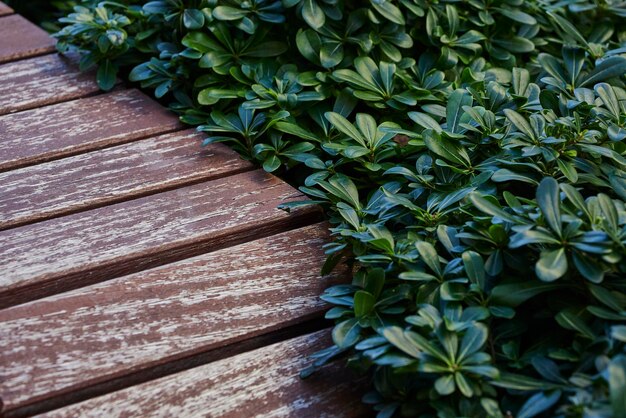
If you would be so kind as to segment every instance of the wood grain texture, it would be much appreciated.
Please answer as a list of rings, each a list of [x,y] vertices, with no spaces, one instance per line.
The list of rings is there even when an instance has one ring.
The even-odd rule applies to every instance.
[[[304,198],[299,192],[275,177],[258,170],[182,188],[93,210],[7,230],[0,232],[0,307],[22,303],[42,296],[56,293],[205,252],[301,225],[317,215],[319,211],[309,206],[289,214],[276,208],[282,202]]]
[[[100,382],[202,352],[216,349],[321,314],[326,307],[319,297],[324,288],[338,281],[343,274],[321,279],[319,273],[325,258],[322,246],[328,239],[327,225],[317,224],[116,279],[0,311],[0,353],[4,364],[0,371],[0,395],[7,411],[51,397],[63,395]]]
[[[193,130],[187,130],[143,140],[11,171],[0,173],[0,230],[66,214],[117,202],[199,182],[234,174],[253,169],[253,165],[243,160],[233,151],[222,144],[215,144],[202,148],[200,142],[206,136]]]
[[[103,396],[40,416],[49,418],[98,417],[122,418],[141,417],[178,417],[193,418],[200,417],[223,418],[281,418],[285,417],[304,418],[364,418],[373,416],[371,410],[359,401],[365,385],[364,379],[358,379],[347,370],[341,361],[325,367],[307,380],[300,379],[298,373],[310,363],[309,355],[329,345],[329,329],[315,333],[285,341],[167,377]]]
[[[176,116],[137,90],[126,90],[16,113],[0,116],[0,170],[12,169],[118,144],[178,129],[181,125]]]
[[[0,63],[6,62],[43,54],[55,51],[55,40],[52,38],[43,30],[19,15],[16,14],[0,17]]]
[[[95,76],[94,72],[81,73],[73,60],[57,54],[50,54],[0,65],[0,114],[4,114],[84,97],[98,92],[99,89],[95,81]]]
[[[0,3],[0,16],[8,15],[13,13],[13,10],[5,4],[1,2]]]

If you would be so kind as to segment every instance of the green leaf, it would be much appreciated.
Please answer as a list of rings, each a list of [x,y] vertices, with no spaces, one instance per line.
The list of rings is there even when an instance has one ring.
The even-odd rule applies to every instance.
[[[568,266],[567,257],[564,248],[558,248],[560,249],[542,251],[539,261],[535,264],[535,271],[540,280],[547,282],[551,282],[560,278],[567,272]]]
[[[351,347],[357,343],[360,337],[361,328],[358,323],[358,319],[353,318],[344,321],[336,325],[333,329],[332,334],[333,342],[341,349],[345,349]]]
[[[503,15],[516,22],[527,25],[533,25],[537,24],[536,19],[530,15],[518,9],[514,9],[498,8],[497,10]]]
[[[492,216],[496,217],[514,224],[520,223],[520,220],[516,217],[503,210],[503,209],[497,206],[489,200],[480,195],[481,194],[477,192],[473,192],[469,194],[469,199],[474,206],[482,212]]]
[[[395,326],[391,326],[383,329],[382,334],[390,343],[399,349],[412,357],[417,358],[421,357],[421,350],[414,341],[407,337],[403,329],[399,327]]]
[[[558,388],[558,386],[549,382],[539,380],[526,376],[517,374],[501,372],[499,378],[491,382],[494,386],[515,390],[523,391],[546,390],[550,390]]]
[[[523,133],[528,137],[535,140],[535,134],[527,120],[521,115],[515,111],[510,109],[505,109],[504,111],[505,115],[509,120],[517,129],[519,131]]]
[[[447,131],[454,133],[458,133],[460,129],[460,125],[461,119],[464,113],[463,108],[465,106],[471,106],[473,102],[471,95],[465,89],[457,89],[449,96],[446,108],[446,115]]]
[[[515,94],[523,96],[527,93],[528,87],[530,83],[530,73],[525,69],[516,67],[512,69],[512,84]]]
[[[307,59],[313,63],[320,64],[320,59],[319,55],[322,45],[321,39],[318,34],[314,31],[309,29],[305,30],[300,29],[296,36],[296,45],[300,53]]]
[[[560,81],[564,84],[567,84],[568,80],[561,64],[556,58],[548,54],[542,53],[538,55],[538,61],[542,69],[548,72],[551,76]]]
[[[585,39],[571,22],[557,14],[553,12],[548,12],[548,15],[553,19],[560,29],[564,31],[568,35],[582,45],[588,47],[588,43]]]
[[[431,129],[438,133],[442,132],[442,128],[440,126],[432,117],[427,114],[419,112],[408,112],[408,116],[420,126],[426,129]]]
[[[626,418],[626,357],[622,354],[612,359],[608,366],[608,374],[610,398],[612,411],[612,416],[615,418]]]
[[[506,283],[500,284],[494,287],[491,293],[491,302],[495,305],[502,305],[515,307],[536,296],[543,293],[559,289],[563,287],[562,285],[532,280],[525,280],[523,281]]]
[[[393,23],[404,26],[405,22],[403,14],[399,8],[389,1],[370,0],[370,3],[373,8],[385,18]]]
[[[471,161],[466,149],[462,146],[456,144],[451,141],[446,139],[439,135],[434,131],[427,130],[423,134],[423,139],[424,143],[429,150],[456,165],[462,167],[471,167]]]
[[[619,120],[621,114],[621,110],[619,102],[616,94],[611,85],[604,83],[600,83],[594,86],[595,91],[602,101],[605,107],[614,115],[617,120]]]
[[[617,312],[621,312],[625,308],[624,303],[617,296],[607,289],[605,287],[592,284],[587,284],[591,294],[599,301],[610,308]]]
[[[576,86],[576,81],[584,64],[585,56],[584,50],[580,48],[564,46],[563,51],[563,56],[566,69],[569,75],[569,82],[572,86]]]
[[[422,261],[434,272],[441,277],[442,273],[440,266],[439,257],[434,247],[430,243],[423,241],[418,241],[415,245]]]
[[[219,20],[229,21],[242,19],[246,16],[248,12],[244,10],[228,6],[218,6],[214,8],[212,13],[215,18]]]
[[[200,10],[194,9],[185,9],[183,16],[183,23],[186,28],[192,30],[201,29],[204,25],[205,19],[204,15]]]
[[[352,181],[346,175],[337,174],[329,179],[329,183],[337,190],[341,192],[340,196],[346,201],[352,205],[356,209],[360,208],[360,204],[359,200],[358,191],[356,187]]]
[[[556,315],[555,319],[563,328],[576,331],[585,337],[592,340],[595,338],[595,334],[583,320],[570,309],[566,309],[561,311]]]
[[[599,82],[613,78],[623,76],[626,72],[626,58],[619,56],[613,56],[604,60],[591,71],[580,85],[581,88],[587,85],[594,85]]]
[[[365,290],[371,294],[377,299],[380,295],[383,289],[385,282],[385,273],[384,269],[380,268],[374,268],[369,271],[366,277],[365,282]]]
[[[542,392],[537,393],[527,400],[517,413],[516,418],[532,418],[548,410],[557,403],[561,396],[561,391],[554,391],[547,394]]]
[[[622,342],[626,342],[626,325],[616,325],[618,326],[613,326],[611,329],[611,337],[616,339]]]
[[[109,59],[102,61],[98,68],[96,77],[97,83],[100,88],[105,91],[109,91],[115,86],[116,82],[117,70],[117,66]]]
[[[217,52],[223,52],[224,48],[218,43],[211,38],[208,34],[197,31],[188,33],[182,40],[181,43],[185,46],[200,52],[205,53],[211,52],[215,54]]]
[[[306,23],[314,29],[318,29],[322,27],[325,23],[325,15],[322,9],[315,0],[303,0],[302,16]]]
[[[339,131],[345,135],[353,139],[357,142],[364,147],[367,147],[367,142],[363,136],[346,118],[339,114],[334,112],[326,112],[325,115],[326,119]]]
[[[482,257],[477,253],[473,251],[467,251],[462,254],[462,258],[464,265],[466,273],[471,282],[477,284],[483,291],[485,288],[485,272],[484,263]]]
[[[454,375],[450,374],[438,378],[435,382],[434,387],[437,392],[438,393],[443,396],[453,394],[456,388],[454,380]]]
[[[276,170],[280,167],[281,163],[280,159],[274,154],[273,154],[263,161],[263,169],[267,172],[272,172]]]
[[[533,42],[527,39],[516,36],[512,36],[514,37],[504,39],[502,38],[497,38],[492,41],[499,46],[508,51],[515,53],[527,53],[531,52],[536,48]]]
[[[473,391],[469,383],[466,379],[462,372],[455,372],[454,375],[456,384],[460,391],[464,396],[469,398],[473,396]]]
[[[468,329],[463,337],[457,357],[457,361],[461,362],[466,358],[479,351],[483,347],[487,340],[488,336],[488,331],[485,325],[480,323],[476,323]]]
[[[552,230],[556,232],[560,237],[562,233],[561,221],[559,190],[559,186],[556,180],[550,177],[547,177],[542,180],[537,190],[536,196],[537,202],[543,214],[545,220]]]
[[[356,318],[360,318],[371,313],[374,307],[376,300],[374,296],[368,292],[363,290],[360,290],[355,293],[354,300],[354,310]]]

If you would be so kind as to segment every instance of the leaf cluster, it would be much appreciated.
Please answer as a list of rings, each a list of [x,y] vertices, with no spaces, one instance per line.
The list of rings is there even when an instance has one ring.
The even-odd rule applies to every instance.
[[[325,316],[335,321],[333,346],[316,354],[312,371],[336,356],[348,356],[350,366],[371,373],[373,390],[363,398],[378,411],[378,417],[626,417],[626,142],[626,6],[619,1],[423,0],[164,0],[154,1],[87,2],[61,21],[65,27],[57,34],[62,51],[79,51],[83,68],[98,66],[98,82],[104,90],[112,87],[121,73],[167,102],[182,120],[209,134],[205,143],[224,142],[268,171],[291,177],[312,200],[285,205],[321,204],[326,210],[334,239],[327,247],[326,274],[340,262],[352,265],[353,281],[327,289],[322,298],[333,306]]]

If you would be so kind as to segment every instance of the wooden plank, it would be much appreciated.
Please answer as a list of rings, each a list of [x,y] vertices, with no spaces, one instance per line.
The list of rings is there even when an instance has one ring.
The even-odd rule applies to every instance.
[[[99,89],[95,81],[95,76],[94,72],[84,73],[79,71],[73,60],[57,54],[50,54],[0,65],[0,114],[11,113],[17,111],[39,107],[55,103],[76,99],[97,93]]]
[[[0,16],[8,15],[13,13],[13,10],[5,4],[1,2],[0,3]]]
[[[310,363],[310,354],[329,345],[329,329],[295,338],[213,363],[54,411],[40,416],[49,418],[98,417],[194,417],[229,418],[253,417],[274,418],[290,417],[305,418],[329,418],[374,417],[373,411],[359,400],[365,388],[364,379],[357,379],[345,366],[345,361],[339,361],[327,366],[306,380],[299,379],[298,373]]]
[[[256,237],[269,235],[310,221],[311,217],[317,217],[319,211],[309,206],[289,214],[276,208],[280,203],[294,199],[302,199],[302,195],[290,186],[275,177],[259,171],[253,171],[80,213],[7,230],[0,232],[0,308],[130,273],[204,252],[221,248]]]
[[[186,130],[54,161],[11,171],[0,174],[0,229],[4,229],[143,196],[150,194],[253,169],[253,165],[243,160],[233,151],[221,144],[213,144],[205,149],[200,146],[200,141],[206,136],[193,130]]]
[[[321,316],[325,306],[318,296],[325,288],[341,279],[339,275],[321,280],[319,274],[325,258],[322,247],[328,238],[327,225],[318,224],[200,256],[0,311],[0,353],[4,364],[0,371],[0,395],[7,411],[55,396],[60,396],[143,369],[229,345],[314,316]]]
[[[6,16],[0,18],[0,50],[0,63],[16,60],[55,51],[55,40],[52,38],[42,29],[17,14]]]
[[[92,97],[7,115],[0,116],[0,170],[13,169],[130,141],[178,129],[181,125],[176,116],[137,90],[125,90],[104,95]]]

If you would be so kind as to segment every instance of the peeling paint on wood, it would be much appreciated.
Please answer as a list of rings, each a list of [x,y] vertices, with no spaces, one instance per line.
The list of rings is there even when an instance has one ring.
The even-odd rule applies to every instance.
[[[0,16],[11,14],[13,13],[13,10],[5,4],[1,2],[0,3]]]
[[[253,168],[252,164],[243,160],[233,151],[222,144],[213,144],[207,147],[201,147],[200,142],[206,136],[193,130],[186,130],[54,161],[11,171],[0,173],[0,230],[44,219],[121,201],[169,189],[238,173]]]
[[[323,290],[340,279],[343,273],[322,280],[319,275],[324,259],[322,246],[328,239],[327,225],[318,224],[120,278],[0,311],[0,353],[4,364],[0,371],[0,395],[7,410],[83,388],[96,383],[197,353],[222,347],[322,313],[326,307],[319,297]]]
[[[57,54],[50,54],[42,56],[18,61],[6,64],[0,66],[0,114],[10,113],[83,97],[99,92],[94,72],[81,73],[72,60]]]
[[[373,417],[373,412],[359,400],[364,387],[364,379],[358,379],[346,369],[342,360],[327,366],[306,380],[299,379],[298,373],[312,361],[307,357],[316,351],[331,345],[328,339],[329,329],[275,344],[213,363],[96,398],[42,415],[39,418],[108,417],[112,418],[157,417],[266,418],[357,418]]]
[[[11,114],[0,116],[0,170],[12,169],[118,144],[178,129],[182,126],[176,116],[137,90],[126,90]]]
[[[304,197],[300,193],[284,182],[261,171],[253,171],[109,206],[0,232],[0,307],[21,303],[43,296],[137,271],[253,238],[279,232],[307,221],[318,213],[313,207],[302,208],[289,214],[276,208],[280,203]]]
[[[0,18],[0,49],[0,63],[1,63],[55,51],[55,40],[49,36],[46,32],[19,15],[8,15]]]

